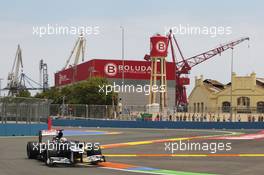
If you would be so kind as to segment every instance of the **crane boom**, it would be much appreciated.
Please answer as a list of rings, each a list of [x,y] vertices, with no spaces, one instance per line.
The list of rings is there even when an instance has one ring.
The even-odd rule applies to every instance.
[[[21,67],[22,70],[23,66],[22,57],[22,52],[20,46],[19,44],[16,52],[16,54],[12,68],[11,73],[13,76],[12,82],[13,80],[16,83],[18,83],[19,80],[18,79],[20,67]]]
[[[15,57],[11,71],[8,75],[8,82],[7,87],[9,90],[8,94],[9,96],[13,96],[17,94],[18,93],[18,89],[22,86],[21,85],[19,81],[19,75],[20,71],[23,72],[22,67],[23,69],[22,55],[22,51],[20,47],[20,45],[18,45]]]
[[[191,69],[195,66],[229,49],[233,49],[234,47],[235,46],[246,40],[249,40],[249,37],[245,37],[234,41],[232,41],[226,44],[223,44],[218,47],[214,48],[210,50],[186,59],[184,57],[177,41],[171,30],[170,29],[168,36],[168,45],[170,45],[171,49],[172,60],[174,64],[175,73],[175,105],[176,107],[180,106],[184,106],[186,107],[188,103],[187,101],[186,86],[190,84],[190,79],[187,77],[182,75],[186,75],[189,74]],[[176,57],[173,44],[174,45],[176,45],[175,49],[176,48],[180,54],[181,60],[177,60]],[[147,54],[144,59],[148,61],[150,57]]]
[[[74,46],[68,59],[67,60],[65,65],[62,70],[65,70],[68,66],[72,57],[73,57],[73,56],[75,52],[75,56],[74,61],[72,66],[73,70],[72,81],[75,82],[75,80],[77,72],[77,65],[79,61],[81,55],[82,61],[84,60],[85,52],[86,40],[83,34],[81,33]]]
[[[246,37],[239,39],[235,41],[232,41],[228,43],[215,48],[208,51],[191,57],[176,63],[177,65],[177,67],[182,68],[186,66],[186,62],[187,63],[189,68],[193,67],[215,56],[218,54],[220,54],[225,51],[229,49],[233,49],[233,47],[237,45],[246,40],[249,40],[249,37]]]
[[[75,53],[74,64],[73,62],[73,67],[77,65],[79,61],[79,59],[81,54],[82,60],[84,60],[85,50],[86,40],[83,35],[84,34],[80,34],[80,35],[75,44],[68,59],[67,60],[65,66],[63,68],[64,71],[68,66],[74,53]]]

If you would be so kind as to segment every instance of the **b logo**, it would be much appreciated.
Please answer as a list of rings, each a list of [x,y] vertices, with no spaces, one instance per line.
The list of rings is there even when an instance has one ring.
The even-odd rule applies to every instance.
[[[166,50],[166,43],[164,41],[160,41],[158,42],[157,42],[156,46],[156,50],[159,52],[165,52]]]
[[[104,70],[107,75],[111,76],[115,76],[117,73],[117,66],[116,65],[112,63],[109,63],[105,65]]]

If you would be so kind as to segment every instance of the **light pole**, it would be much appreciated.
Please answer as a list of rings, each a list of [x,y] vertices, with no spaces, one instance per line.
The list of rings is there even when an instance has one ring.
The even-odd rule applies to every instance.
[[[2,80],[4,79],[0,78],[0,98],[2,95],[1,96],[2,87]]]
[[[124,65],[125,67],[124,62],[124,31],[125,33],[124,28],[123,26],[120,26],[121,30],[122,44],[121,42],[122,47],[121,45],[122,51],[121,49],[122,61],[122,84],[124,87]],[[123,104],[125,100],[124,97],[125,95],[122,91],[122,98]]]
[[[233,75],[233,46],[231,49],[231,83],[230,98],[230,119],[231,123],[233,120],[233,110],[232,106],[233,100],[233,81],[232,83]]]

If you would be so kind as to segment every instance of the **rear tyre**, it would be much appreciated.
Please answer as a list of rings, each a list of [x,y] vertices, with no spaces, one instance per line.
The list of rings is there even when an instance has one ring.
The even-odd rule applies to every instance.
[[[39,145],[38,147],[37,142],[28,142],[27,145],[27,155],[28,159],[36,159],[39,154]]]

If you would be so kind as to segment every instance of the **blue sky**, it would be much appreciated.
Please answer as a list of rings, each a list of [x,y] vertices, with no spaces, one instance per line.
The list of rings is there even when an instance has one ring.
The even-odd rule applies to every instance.
[[[87,0],[79,0],[75,1],[65,0],[59,0],[55,1],[51,0],[42,1],[30,0],[24,1],[16,0],[7,1],[1,2],[1,20],[14,21],[19,20],[22,22],[42,22],[59,21],[86,16],[98,18],[120,20],[125,20],[131,18],[145,16],[155,16],[161,14],[182,16],[192,14],[196,17],[207,18],[212,20],[216,20],[222,18],[227,19],[231,19],[235,17],[246,17],[250,16],[255,17],[263,17],[262,9],[263,5],[263,1],[259,0],[248,1],[230,0],[215,1],[209,0],[188,0],[190,1],[168,0],[163,1],[157,0],[102,0],[93,1]]]
[[[7,79],[7,73],[10,71],[16,49],[18,43],[20,43],[23,51],[24,71],[33,79],[38,80],[38,67],[39,59],[43,58],[48,63],[50,78],[50,85],[53,85],[53,73],[62,68],[73,46],[76,36],[45,36],[41,38],[37,36],[32,35],[32,27],[50,24],[68,25],[79,26],[77,25],[92,26],[96,25],[100,27],[100,34],[96,36],[87,36],[87,49],[86,60],[93,58],[121,58],[121,34],[120,25],[124,26],[125,30],[125,57],[128,59],[142,59],[144,54],[148,52],[149,44],[149,37],[156,32],[163,33],[165,27],[181,25],[202,26],[232,26],[232,34],[223,36],[212,37],[205,35],[175,35],[185,56],[188,57],[208,50],[222,43],[244,36],[248,36],[251,38],[249,50],[246,43],[243,43],[234,50],[234,71],[241,75],[245,75],[255,71],[259,77],[264,77],[263,65],[264,63],[262,54],[264,37],[264,11],[263,13],[264,2],[255,0],[251,1],[227,0],[218,1],[206,0],[201,1],[195,0],[180,1],[176,0],[165,0],[161,1],[155,0],[102,0],[92,1],[88,0],[84,1],[79,0],[73,1],[62,0],[54,1],[50,0],[42,1],[32,1],[11,0],[9,1],[0,1],[0,43],[1,57],[0,78]],[[221,57],[218,56],[194,68],[191,73],[192,83],[194,77],[203,74],[205,78],[216,79],[225,83],[230,80],[230,52],[226,51]],[[188,89],[188,93],[193,86],[193,83]],[[6,81],[4,81],[2,86],[6,85]]]

